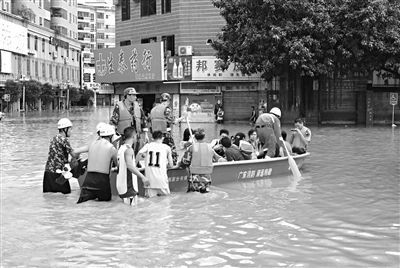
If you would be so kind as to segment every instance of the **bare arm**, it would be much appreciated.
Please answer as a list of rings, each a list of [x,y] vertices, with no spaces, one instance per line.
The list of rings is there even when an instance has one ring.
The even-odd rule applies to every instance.
[[[149,180],[136,168],[134,158],[134,154],[133,150],[126,150],[124,154],[124,156],[126,163],[127,169],[134,174],[139,177],[143,182],[145,186],[149,186]]]
[[[110,124],[116,126],[118,125],[120,115],[119,114],[119,107],[117,103],[114,108],[113,113],[110,119]]]
[[[171,148],[168,146],[167,152],[168,164],[169,167],[173,167],[173,163],[172,154]]]

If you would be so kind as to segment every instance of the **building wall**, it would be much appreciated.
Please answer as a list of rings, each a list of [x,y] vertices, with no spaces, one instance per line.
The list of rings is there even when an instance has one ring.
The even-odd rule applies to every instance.
[[[60,34],[66,36],[70,38],[77,39],[78,34],[77,29],[77,0],[51,0],[51,28],[55,30]],[[58,15],[62,12],[62,16]]]
[[[177,52],[178,46],[184,46],[189,45],[193,46],[193,55],[214,55],[215,53],[209,45],[205,45],[208,39],[213,40],[224,24],[224,20],[219,14],[219,10],[212,5],[211,1],[207,0],[181,0],[171,1],[171,13],[162,14],[161,10],[161,0],[157,0],[157,11],[156,15],[141,17],[140,1],[130,1],[130,20],[121,21],[121,5],[117,6],[116,11],[116,46],[119,46],[121,41],[125,41],[130,40],[132,44],[141,43],[141,39],[156,37],[157,41],[161,41],[162,36],[175,35],[175,52]]]
[[[12,4],[11,0],[0,0],[0,10],[6,12],[11,13],[12,9]]]

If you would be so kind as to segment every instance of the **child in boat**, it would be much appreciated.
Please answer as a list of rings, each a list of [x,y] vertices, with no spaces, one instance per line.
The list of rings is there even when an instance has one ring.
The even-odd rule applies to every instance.
[[[215,139],[210,142],[212,143],[210,143],[215,152],[219,155],[223,157],[224,157],[224,152],[223,147],[221,143],[221,139],[225,137],[229,137],[229,131],[226,129],[221,129],[219,133],[220,137],[220,138]]]
[[[290,141],[289,141],[292,146],[293,153],[299,154],[303,154],[307,152],[307,147],[311,140],[311,133],[310,129],[304,126],[304,122],[302,118],[298,118],[294,120],[295,126],[295,128],[291,130],[292,132],[292,136],[290,137]]]
[[[285,131],[281,131],[281,135],[285,143],[286,147],[290,154],[292,154],[292,148],[289,142],[287,140],[286,142],[287,134]],[[287,156],[287,152],[286,152],[285,148],[281,147],[280,148],[280,156],[282,157]]]
[[[138,153],[139,156],[145,156],[145,174],[149,181],[149,185],[145,189],[145,196],[150,198],[150,197],[166,195],[170,194],[169,184],[168,179],[167,171],[167,167],[173,167],[173,162],[171,148],[167,145],[163,143],[164,136],[162,131],[154,131],[152,135],[153,141],[145,145]]]
[[[149,181],[135,166],[135,160],[134,151],[132,147],[136,144],[137,135],[136,130],[132,127],[128,127],[124,129],[123,138],[125,143],[119,148],[117,157],[118,161],[118,174],[116,180],[116,187],[120,197],[125,204],[132,205],[137,204],[134,201],[136,196],[138,192],[137,183],[137,176],[142,180],[145,187],[149,187]]]
[[[72,192],[71,191],[70,184],[68,180],[56,180],[62,175],[56,171],[58,170],[62,171],[64,169],[65,165],[69,163],[69,154],[73,157],[78,158],[79,154],[87,151],[89,149],[86,147],[82,147],[78,149],[73,150],[68,139],[71,135],[72,122],[68,118],[63,118],[58,121],[57,125],[58,129],[58,134],[51,139],[49,149],[48,158],[46,163],[44,175],[43,180],[43,192],[54,192],[52,193],[60,192],[64,194],[68,194]],[[63,182],[61,184],[57,182]]]
[[[211,145],[204,141],[205,134],[203,129],[197,129],[194,134],[195,140],[191,146],[189,147],[182,160],[182,162],[189,164],[190,175],[188,177],[188,192],[196,192],[205,193],[209,192],[209,188],[211,183],[211,175],[213,171],[213,161],[224,161],[222,157],[221,157],[212,149]]]
[[[263,152],[261,143],[260,143],[258,138],[257,133],[254,129],[250,129],[248,133],[249,140],[248,141],[252,146],[254,150],[254,155],[252,155],[252,159],[257,159],[262,156]]]
[[[244,139],[246,138],[244,133],[240,132],[239,132],[235,135],[233,144],[235,144],[239,149],[246,161],[247,160],[255,159],[257,158],[252,156],[254,155],[255,157],[255,152],[253,146],[248,142]]]

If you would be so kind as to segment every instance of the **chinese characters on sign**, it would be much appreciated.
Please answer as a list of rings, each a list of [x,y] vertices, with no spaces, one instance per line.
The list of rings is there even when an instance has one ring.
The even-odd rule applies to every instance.
[[[238,177],[238,179],[248,179],[261,178],[266,177],[271,175],[272,171],[272,169],[270,168],[267,168],[265,169],[250,170],[244,171],[239,172]]]
[[[161,43],[150,43],[148,44],[140,44],[116,48],[95,50],[95,66],[97,75],[96,79],[98,83],[132,82],[133,81],[163,81],[163,52]]]
[[[243,80],[247,81],[250,80],[260,80],[260,75],[256,74],[250,75],[246,75],[241,72],[237,63],[231,63],[225,71],[223,71],[223,61],[213,56],[192,56],[192,80]]]

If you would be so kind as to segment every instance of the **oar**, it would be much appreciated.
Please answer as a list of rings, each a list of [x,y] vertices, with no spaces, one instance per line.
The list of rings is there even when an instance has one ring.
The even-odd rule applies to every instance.
[[[286,146],[285,142],[282,137],[278,138],[281,140],[287,153],[289,166],[291,170],[294,177],[300,177],[302,176],[295,161],[291,155],[290,154]]]
[[[193,144],[194,142],[194,138],[190,125],[188,116],[187,115],[186,119],[190,135],[192,139]]]

